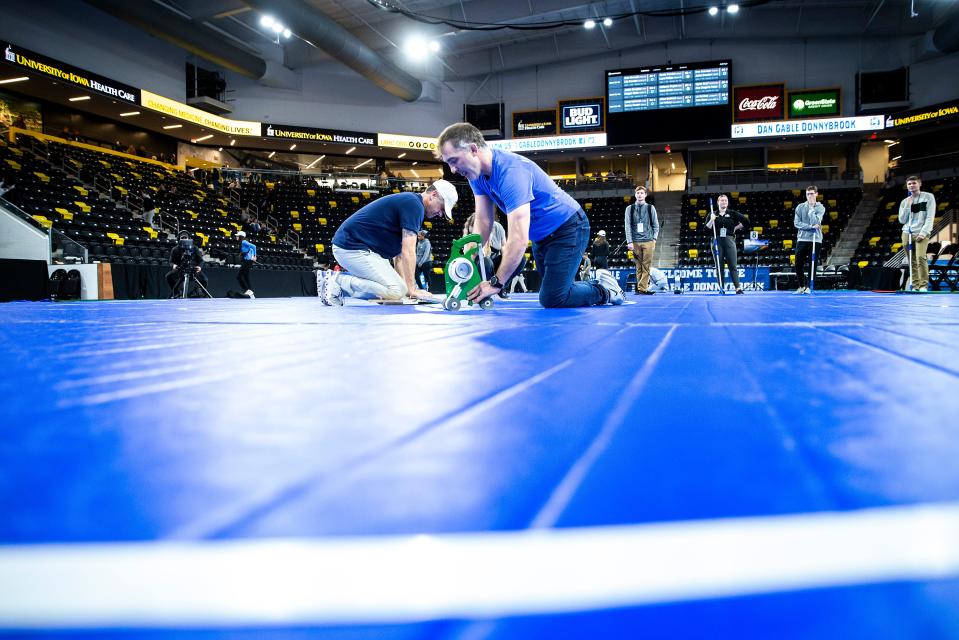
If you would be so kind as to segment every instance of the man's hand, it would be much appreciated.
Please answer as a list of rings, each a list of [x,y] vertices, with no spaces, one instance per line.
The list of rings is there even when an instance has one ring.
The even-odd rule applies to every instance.
[[[812,226],[813,229],[821,229],[821,224],[819,224],[817,223]]]
[[[421,289],[414,289],[409,295],[410,298],[425,300],[430,300],[434,297],[429,291]]]
[[[487,281],[481,281],[478,285],[471,290],[467,296],[468,300],[476,302],[483,300],[496,294],[502,289],[500,288],[494,287]]]
[[[628,250],[632,251],[634,250],[633,243],[629,242],[627,245]]]
[[[255,256],[251,258],[252,263],[257,261],[257,259]]]
[[[916,241],[921,242],[925,240],[926,236],[921,234],[915,236]]]

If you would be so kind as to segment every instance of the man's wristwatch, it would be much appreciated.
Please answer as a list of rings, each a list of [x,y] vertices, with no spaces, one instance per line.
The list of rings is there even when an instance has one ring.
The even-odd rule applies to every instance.
[[[489,278],[489,282],[490,286],[500,289],[502,289],[503,285],[497,276],[493,274],[493,276]]]

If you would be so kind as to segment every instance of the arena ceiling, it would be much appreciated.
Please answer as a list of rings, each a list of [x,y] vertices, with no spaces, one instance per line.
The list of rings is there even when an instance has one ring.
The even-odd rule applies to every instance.
[[[711,16],[704,10],[709,4],[726,5],[726,0],[609,0],[598,2],[557,0],[385,0],[393,9],[384,9],[371,0],[301,0],[320,19],[331,19],[376,53],[422,80],[455,81],[556,62],[667,46],[678,41],[754,41],[785,38],[826,39],[877,38],[924,34],[936,28],[957,5],[956,0],[742,0],[740,13]],[[292,70],[334,62],[322,42],[314,43],[296,37],[297,25],[291,25],[294,37],[274,45],[270,34],[259,25],[261,9],[271,3],[236,0],[158,0],[156,11],[175,10],[219,32],[221,36],[237,43],[282,47],[284,64]],[[415,34],[440,42],[441,50],[419,63],[410,62],[402,49],[406,39]],[[536,30],[499,29],[474,31],[443,24],[426,24],[409,16],[433,20],[533,27],[544,23],[568,21],[568,25]],[[610,26],[585,30],[581,23],[587,18],[601,18],[622,15]]]

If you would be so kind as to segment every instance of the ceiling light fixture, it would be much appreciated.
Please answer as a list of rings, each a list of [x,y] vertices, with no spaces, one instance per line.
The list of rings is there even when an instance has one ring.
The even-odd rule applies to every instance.
[[[421,60],[426,57],[429,47],[424,39],[418,36],[411,36],[404,44],[404,51],[409,57],[415,60]]]
[[[295,143],[291,145],[290,148],[291,151],[295,149],[297,145]]]
[[[710,6],[708,10],[709,15],[711,16],[715,16],[719,13],[719,9],[715,6]]]
[[[268,156],[268,158],[272,158],[276,155],[276,151],[272,151]]]
[[[17,77],[0,80],[0,84],[6,84],[20,82],[29,80],[29,77],[24,76],[22,77]]]
[[[213,134],[209,134],[205,136],[204,136],[194,139],[194,142],[200,142],[209,139],[213,137]]]
[[[397,159],[400,159],[406,156],[407,155],[405,151],[397,156]]]
[[[176,124],[172,125],[168,125],[163,127],[162,128],[166,130],[180,128],[184,125],[181,124]]]
[[[354,170],[358,169],[372,162],[372,159],[368,159],[363,162],[359,164],[354,167]]]
[[[411,173],[417,178],[419,178],[420,177],[418,173],[415,170],[411,169]]]
[[[434,53],[438,53],[441,48],[440,42],[436,40],[429,41],[429,50]]]
[[[613,19],[609,17],[606,17],[603,21],[603,25],[606,27],[611,27],[613,24]]]
[[[90,96],[78,96],[80,97],[75,97],[67,99],[71,102],[76,102],[83,101],[91,99]]]
[[[260,25],[266,28],[270,28],[276,21],[272,16],[268,15],[263,15],[260,19]]]
[[[325,155],[321,155],[306,167],[307,169],[311,169],[312,168],[325,157]]]
[[[727,8],[727,12],[730,14],[736,14],[738,13],[740,8],[738,4],[730,4]]]
[[[357,148],[355,147],[356,146],[352,147],[344,153],[349,154],[352,152]]]
[[[133,111],[131,112],[127,112],[119,114],[120,117],[128,117],[138,115],[140,115],[141,111]]]
[[[583,25],[585,29],[590,30],[588,29],[593,29],[596,25],[595,21],[592,19],[588,19],[584,21]]]

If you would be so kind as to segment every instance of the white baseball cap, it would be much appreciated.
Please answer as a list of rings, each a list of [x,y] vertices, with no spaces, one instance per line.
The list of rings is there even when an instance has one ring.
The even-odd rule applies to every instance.
[[[452,221],[452,209],[458,201],[458,194],[456,188],[448,181],[444,179],[439,179],[432,183],[432,187],[443,197],[446,218]]]
[[[243,231],[242,230],[237,232],[236,232],[235,236],[238,237],[246,237],[247,234]]]
[[[606,234],[605,230],[600,230],[597,235],[605,238]]]

